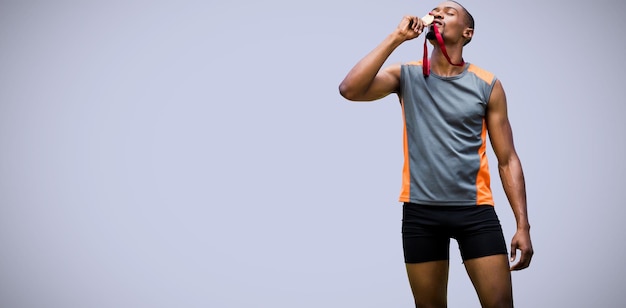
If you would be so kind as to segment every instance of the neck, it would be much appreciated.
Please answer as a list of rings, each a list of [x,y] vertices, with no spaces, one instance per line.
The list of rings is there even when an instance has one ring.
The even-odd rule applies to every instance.
[[[449,63],[443,53],[441,48],[435,43],[434,45],[434,49],[431,55],[431,69],[436,75],[447,77],[457,75],[461,73],[464,69],[466,65],[460,66],[456,66]],[[463,62],[462,51],[462,47],[454,46],[446,46],[446,50],[449,57],[452,63],[457,64]]]

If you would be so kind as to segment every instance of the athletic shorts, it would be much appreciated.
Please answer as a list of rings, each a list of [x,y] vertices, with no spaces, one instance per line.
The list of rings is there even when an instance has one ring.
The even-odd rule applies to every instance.
[[[501,226],[493,206],[489,205],[469,206],[439,206],[404,203],[403,207],[402,234],[405,263],[416,263],[449,259],[449,247],[451,238],[456,239],[463,260],[499,254],[508,254]]]

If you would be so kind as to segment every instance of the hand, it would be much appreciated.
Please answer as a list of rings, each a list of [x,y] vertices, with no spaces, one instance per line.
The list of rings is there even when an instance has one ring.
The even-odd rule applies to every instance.
[[[410,40],[415,38],[419,36],[424,30],[425,26],[421,18],[414,16],[404,16],[402,20],[398,26],[397,31],[403,38],[405,40]]]
[[[529,230],[518,230],[513,237],[511,243],[510,262],[515,261],[517,254],[517,250],[520,250],[521,253],[519,261],[511,266],[510,270],[514,271],[521,270],[527,268],[530,264],[532,257],[534,253],[531,242]]]

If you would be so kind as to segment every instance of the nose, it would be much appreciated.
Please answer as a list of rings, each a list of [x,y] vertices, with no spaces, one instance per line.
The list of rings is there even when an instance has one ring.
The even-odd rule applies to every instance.
[[[429,13],[431,16],[432,14],[435,19],[443,19],[443,16],[440,11],[432,11]]]

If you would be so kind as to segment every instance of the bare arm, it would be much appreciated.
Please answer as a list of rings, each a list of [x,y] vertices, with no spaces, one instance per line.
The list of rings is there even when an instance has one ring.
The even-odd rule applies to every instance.
[[[530,226],[527,213],[525,182],[521,163],[514,147],[512,132],[507,113],[506,95],[499,80],[497,80],[488,103],[486,120],[490,138],[494,151],[498,161],[498,167],[500,176],[504,190],[513,211],[517,224],[517,230],[511,242],[511,261],[515,260],[518,249],[521,251],[520,260],[511,266],[511,270],[520,270],[528,267],[532,258],[533,250],[530,235]]]
[[[373,50],[357,63],[350,71],[341,83],[339,87],[340,94],[348,100],[357,101],[372,101],[383,97],[398,90],[400,78],[400,65],[394,65],[381,70],[382,65],[396,48],[405,41],[418,37],[422,32],[424,28],[423,22],[420,18],[412,16],[405,16],[402,20],[397,28],[389,35]]]

